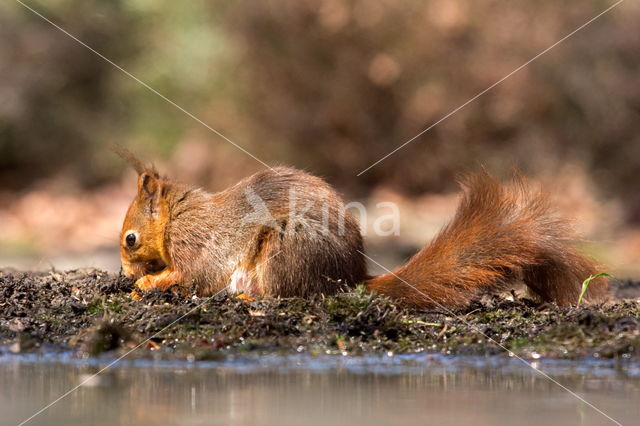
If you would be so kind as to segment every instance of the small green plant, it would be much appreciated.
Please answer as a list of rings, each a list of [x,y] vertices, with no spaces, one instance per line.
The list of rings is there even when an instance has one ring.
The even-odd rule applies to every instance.
[[[117,314],[121,312],[122,310],[122,300],[119,298],[110,298],[106,304],[107,309],[109,313]]]
[[[102,297],[96,297],[95,299],[91,301],[87,307],[87,311],[91,314],[95,314],[104,312],[104,303]]]
[[[616,280],[611,274],[602,272],[604,273],[599,273],[595,275],[590,276],[582,282],[582,289],[577,302],[577,306],[579,306],[582,301],[587,290],[592,280],[604,276]]]

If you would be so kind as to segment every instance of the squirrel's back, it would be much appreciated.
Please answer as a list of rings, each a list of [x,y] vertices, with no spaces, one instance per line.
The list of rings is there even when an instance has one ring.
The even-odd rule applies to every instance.
[[[280,167],[254,174],[220,193],[212,194],[197,192],[187,195],[175,209],[179,213],[169,222],[168,235],[176,265],[195,281],[201,294],[210,294],[228,285],[234,291],[257,295],[302,296],[321,293],[329,294],[364,281],[366,277],[365,261],[361,254],[363,245],[357,222],[344,208],[341,198],[334,189],[323,180],[299,170]],[[198,255],[194,256],[194,247],[199,247]]]

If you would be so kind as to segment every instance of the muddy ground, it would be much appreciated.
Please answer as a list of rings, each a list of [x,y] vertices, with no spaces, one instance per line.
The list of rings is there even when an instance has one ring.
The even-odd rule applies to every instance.
[[[120,276],[97,270],[37,273],[0,270],[0,353],[43,353],[70,352],[81,358],[104,355],[121,355],[137,347],[128,357],[136,358],[204,360],[220,359],[241,354],[283,353],[342,354],[429,352],[449,354],[520,356],[528,358],[585,358],[640,360],[640,282],[628,281],[612,285],[615,300],[602,306],[560,307],[520,298],[511,301],[498,297],[487,297],[459,316],[438,312],[417,312],[406,309],[385,298],[368,294],[360,289],[334,296],[309,299],[268,299],[249,301],[224,295],[208,298],[164,292],[146,293],[140,301],[131,300],[132,281]]]

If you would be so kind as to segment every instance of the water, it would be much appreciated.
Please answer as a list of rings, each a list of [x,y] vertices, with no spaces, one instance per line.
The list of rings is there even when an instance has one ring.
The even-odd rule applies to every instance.
[[[192,364],[185,362],[156,363],[149,361],[124,362],[81,387],[27,423],[31,425],[71,424],[88,425],[144,424],[193,425],[380,425],[403,424],[472,425],[528,424],[598,425],[615,423],[531,368],[514,359],[430,356],[426,355],[354,358],[332,357],[313,358],[301,355],[296,357],[259,357],[215,363]],[[77,361],[66,357],[44,358],[0,356],[0,424],[18,424],[95,372],[109,361]],[[539,362],[534,365],[622,424],[639,424],[640,418],[640,366],[633,364],[618,365],[601,362],[556,362]]]

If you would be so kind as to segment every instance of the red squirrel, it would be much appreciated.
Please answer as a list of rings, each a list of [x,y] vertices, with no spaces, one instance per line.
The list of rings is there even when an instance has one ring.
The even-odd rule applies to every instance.
[[[249,296],[303,297],[315,294],[332,294],[344,288],[364,283],[366,288],[416,308],[460,310],[484,294],[508,290],[517,282],[523,283],[544,301],[566,305],[577,302],[583,280],[597,273],[597,264],[577,251],[571,244],[574,235],[568,221],[555,213],[546,195],[519,176],[505,186],[483,171],[469,176],[462,181],[463,196],[454,218],[435,239],[394,272],[372,277],[367,274],[363,242],[357,221],[346,211],[338,193],[323,180],[300,170],[280,167],[259,172],[220,192],[213,193],[161,177],[155,168],[145,166],[123,147],[117,150],[138,172],[137,194],[127,212],[120,236],[120,250],[123,272],[128,278],[136,278],[135,286],[141,290],[166,289],[174,284],[194,287],[199,296],[208,296],[224,290]],[[585,300],[603,301],[607,294],[607,279],[599,278],[591,281]],[[302,214],[291,213],[297,204],[306,206]]]

